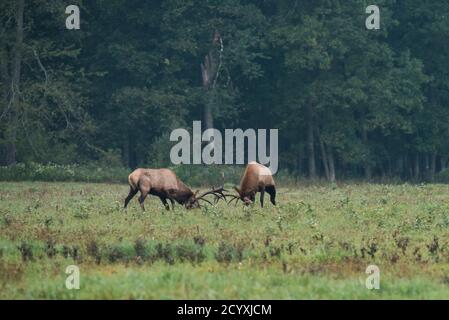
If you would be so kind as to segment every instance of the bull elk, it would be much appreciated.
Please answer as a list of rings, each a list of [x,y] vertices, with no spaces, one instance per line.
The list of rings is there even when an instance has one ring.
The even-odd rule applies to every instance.
[[[276,198],[276,192],[275,183],[270,169],[256,162],[251,162],[247,165],[240,182],[240,186],[233,187],[237,191],[238,195],[231,195],[227,194],[224,196],[229,196],[233,198],[228,203],[234,201],[242,200],[245,205],[248,205],[255,202],[255,197],[257,192],[260,192],[260,202],[262,209],[263,207],[264,196],[265,190],[270,196],[270,200],[273,205],[276,205],[275,196]]]
[[[159,197],[166,209],[169,210],[169,206],[167,199],[171,202],[173,210],[175,201],[189,209],[197,208],[200,207],[199,200],[212,204],[209,200],[205,199],[204,197],[209,194],[214,195],[216,202],[220,199],[226,200],[223,194],[224,189],[223,187],[215,188],[200,195],[198,195],[199,191],[194,192],[181,181],[171,169],[142,169],[140,168],[135,170],[128,176],[128,180],[130,187],[129,193],[125,200],[124,207],[126,208],[130,200],[140,191],[139,203],[143,211],[145,211],[144,204],[145,199],[149,193],[150,194]]]

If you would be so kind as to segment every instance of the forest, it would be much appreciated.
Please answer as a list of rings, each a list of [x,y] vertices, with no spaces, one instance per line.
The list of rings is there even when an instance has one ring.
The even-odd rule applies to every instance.
[[[433,181],[444,174],[449,160],[449,1],[380,0],[370,3],[364,0],[156,0],[148,1],[100,0],[68,2],[60,0],[7,0],[0,3],[0,166],[11,167],[23,164],[87,165],[128,168],[170,166],[170,132],[177,128],[191,129],[193,121],[201,120],[205,128],[279,129],[279,170],[293,176],[327,180],[392,178],[410,181]],[[371,3],[380,7],[380,30],[368,30],[364,24],[368,16],[365,10]],[[66,7],[75,3],[80,9],[80,30],[66,29]]]

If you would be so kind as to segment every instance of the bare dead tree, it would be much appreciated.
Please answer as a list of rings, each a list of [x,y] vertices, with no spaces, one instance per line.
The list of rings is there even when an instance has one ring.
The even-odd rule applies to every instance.
[[[218,31],[215,31],[213,35],[212,45],[208,53],[205,57],[203,63],[201,63],[201,68],[203,84],[203,87],[205,91],[205,100],[203,112],[203,116],[205,124],[205,129],[214,128],[213,119],[213,106],[214,102],[212,92],[216,87],[220,72],[222,68],[223,50],[224,50],[223,41]]]

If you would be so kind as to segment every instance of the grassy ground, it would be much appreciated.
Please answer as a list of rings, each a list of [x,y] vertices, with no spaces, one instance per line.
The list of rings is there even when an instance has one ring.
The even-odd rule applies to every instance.
[[[134,198],[127,212],[120,208],[129,188],[125,185],[27,182],[9,183],[1,182],[0,187],[0,298],[51,299],[61,298],[152,299],[217,299],[300,299],[319,298],[344,299],[355,298],[368,299],[449,298],[449,187],[445,185],[373,185],[311,186],[278,190],[278,206],[274,207],[267,201],[266,208],[219,205],[191,211],[177,206],[174,212],[166,212],[158,199],[151,196],[146,201],[147,212],[143,214]],[[81,289],[67,290],[65,268],[73,264],[80,268]],[[372,264],[380,268],[380,290],[368,290],[365,286],[367,266]]]

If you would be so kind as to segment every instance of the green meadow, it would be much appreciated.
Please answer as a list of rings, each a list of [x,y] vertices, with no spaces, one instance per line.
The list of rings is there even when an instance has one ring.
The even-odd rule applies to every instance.
[[[135,198],[126,211],[121,208],[129,186],[117,184],[21,182],[0,182],[0,299],[391,299],[449,299],[449,186],[436,184],[418,185],[405,184],[395,185],[370,184],[306,185],[278,189],[277,206],[273,206],[267,201],[263,210],[257,201],[254,207],[228,205],[221,201],[217,205],[189,211],[177,204],[174,211],[166,211],[158,198],[149,195],[145,203],[147,211],[142,212]],[[80,273],[80,290],[66,289],[66,268],[69,264],[78,266]],[[368,275],[365,271],[370,264],[380,268],[380,290],[368,290],[365,285]]]

